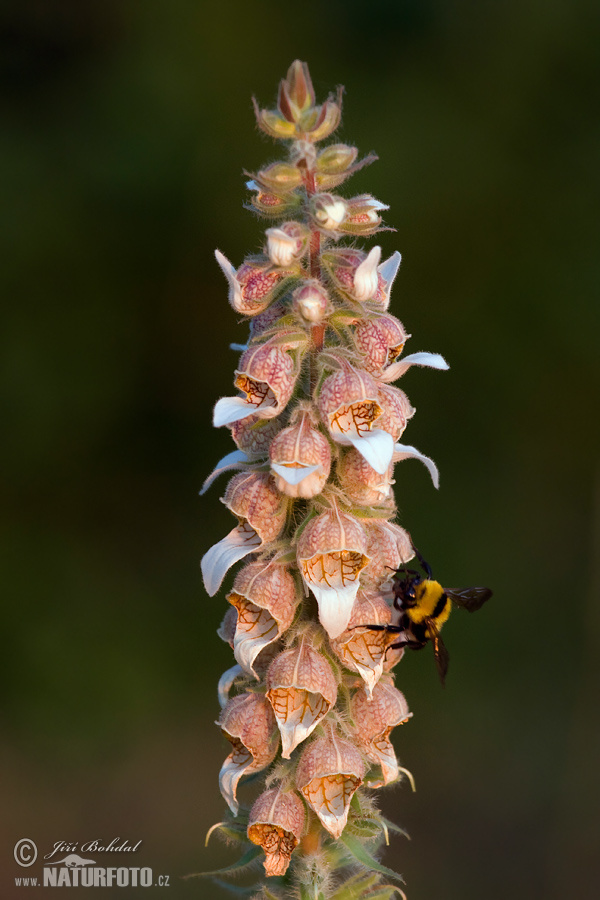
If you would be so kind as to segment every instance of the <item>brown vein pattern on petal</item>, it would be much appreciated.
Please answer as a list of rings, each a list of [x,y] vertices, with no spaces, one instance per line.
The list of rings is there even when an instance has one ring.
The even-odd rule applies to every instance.
[[[331,647],[341,661],[347,668],[360,674],[364,681],[369,697],[383,672],[386,653],[392,635],[388,632],[372,630],[368,626],[373,624],[386,625],[392,623],[392,609],[380,595],[371,591],[360,591],[355,601],[348,627],[337,639],[330,641]],[[392,636],[397,640],[397,635]]]
[[[234,748],[223,764],[219,778],[221,793],[236,816],[239,808],[236,796],[237,786],[242,775],[262,770],[272,762],[277,752],[278,735],[272,710],[263,694],[246,693],[234,697],[223,710],[217,723]]]
[[[289,759],[292,751],[309,735],[334,705],[337,697],[337,684],[331,667],[324,657],[310,646],[305,639],[299,645],[278,655],[269,668],[267,675],[267,697],[272,706],[282,739],[282,758]]]
[[[362,525],[350,515],[342,513],[335,507],[312,519],[302,533],[297,546],[297,560],[303,579],[315,596],[319,605],[319,618],[331,638],[335,638],[346,628],[360,583],[361,572],[369,562],[367,552],[367,536]]]
[[[278,537],[285,523],[287,509],[285,500],[277,490],[271,475],[267,473],[251,473],[239,473],[230,480],[222,501],[240,520],[245,521],[255,530],[263,543],[269,543]]]
[[[299,599],[294,578],[284,567],[275,563],[253,562],[244,567],[238,574],[234,582],[233,590],[227,597],[228,602],[234,606],[238,614],[233,642],[235,658],[242,667],[256,677],[254,666],[255,659],[266,646],[279,638],[291,625]]]
[[[293,392],[295,381],[294,363],[290,355],[278,345],[267,342],[245,351],[236,370],[235,386],[246,394],[246,403],[256,408],[257,414],[264,418],[272,418],[279,414],[287,404]]]
[[[371,318],[358,319],[354,327],[354,338],[357,347],[364,356],[364,366],[367,371],[375,376],[381,375],[387,367],[393,363],[401,353],[408,336],[401,322],[396,317],[386,314]]]
[[[365,774],[365,767],[360,753],[353,744],[335,734],[332,728],[327,734],[314,740],[303,752],[299,762],[296,774],[296,785],[325,827],[334,838],[339,838],[347,822],[349,806],[353,795],[362,782]]]
[[[251,809],[247,833],[250,841],[262,847],[265,853],[264,868],[267,876],[282,876],[287,870],[292,854],[300,839],[304,830],[305,818],[305,806],[296,792],[284,792],[278,788],[273,788],[259,795]]]
[[[382,411],[377,399],[378,395],[378,386],[374,379],[366,372],[355,370],[346,365],[326,378],[322,385],[318,399],[318,405],[323,420],[335,441],[342,444],[350,443],[349,436],[360,437],[370,431],[372,425],[379,417]],[[377,427],[381,427],[378,421]]]
[[[376,685],[371,696],[365,688],[358,689],[351,700],[351,713],[355,723],[357,739],[368,759],[381,767],[383,776],[382,780],[370,783],[372,787],[380,787],[396,780],[400,771],[394,749],[389,738],[392,728],[408,721],[411,716],[404,695],[391,684],[390,675]]]

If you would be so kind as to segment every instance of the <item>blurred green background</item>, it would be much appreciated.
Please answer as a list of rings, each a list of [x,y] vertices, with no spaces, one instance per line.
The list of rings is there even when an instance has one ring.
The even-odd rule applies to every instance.
[[[600,8],[592,0],[476,2],[435,0],[305,3],[87,0],[5,0],[0,11],[1,86],[2,406],[2,693],[3,898],[22,897],[13,877],[40,872],[18,868],[11,857],[15,840],[30,836],[45,850],[58,840],[144,839],[135,862],[172,875],[167,897],[224,897],[204,882],[182,883],[178,877],[233,858],[216,843],[203,850],[205,831],[223,815],[216,776],[227,749],[216,728],[216,682],[233,657],[214,633],[227,604],[203,593],[197,560],[233,523],[214,490],[200,500],[196,493],[215,462],[232,448],[228,432],[211,430],[211,406],[230,389],[236,356],[226,348],[247,333],[226,302],[226,284],[212,257],[217,246],[237,264],[261,245],[261,223],[241,208],[246,196],[242,174],[278,157],[279,147],[256,132],[250,98],[272,105],[279,80],[295,57],[308,60],[318,96],[346,85],[345,114],[338,138],[379,154],[380,162],[355,176],[350,191],[369,191],[391,205],[386,220],[398,230],[379,238],[386,255],[399,248],[404,258],[390,308],[413,334],[410,350],[442,351],[452,366],[448,374],[412,369],[401,382],[419,412],[404,437],[437,460],[443,477],[439,495],[420,466],[407,462],[396,470],[401,518],[446,585],[489,583],[496,596],[475,618],[455,614],[444,634],[452,656],[447,688],[440,689],[430,653],[408,654],[397,675],[415,716],[395,737],[399,756],[418,781],[415,796],[405,786],[384,792],[385,812],[410,831],[411,842],[395,839],[385,860],[406,875],[409,900],[597,897],[600,828],[598,681],[600,486],[598,463],[598,123]]]

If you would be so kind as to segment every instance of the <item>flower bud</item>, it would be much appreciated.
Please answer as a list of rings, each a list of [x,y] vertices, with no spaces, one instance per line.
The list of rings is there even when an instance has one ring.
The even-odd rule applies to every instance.
[[[318,323],[322,321],[329,307],[329,297],[326,291],[317,280],[306,280],[293,294],[293,306],[295,310],[306,322],[313,323]]]
[[[364,356],[364,368],[376,377],[380,376],[397,358],[401,353],[408,336],[399,320],[391,315],[387,314],[371,318],[358,319],[354,327],[354,337],[357,348]]]
[[[283,270],[273,270],[270,262],[249,261],[243,263],[237,271],[221,251],[215,250],[215,257],[229,284],[229,302],[237,312],[250,316],[254,315],[265,309],[282,289],[294,272]]]
[[[235,374],[234,386],[244,393],[246,397],[229,397],[220,399],[214,407],[213,423],[215,427],[230,424],[251,415],[256,414],[263,418],[273,418],[279,415],[287,404],[293,392],[297,375],[292,357],[280,344],[268,341],[263,344],[250,346],[243,354]]]
[[[303,114],[314,106],[315,100],[315,95],[307,63],[295,60],[289,68],[285,79],[280,82],[278,101],[278,108],[283,116],[290,122],[298,122]]]
[[[351,702],[351,714],[355,724],[356,734],[361,748],[371,762],[381,766],[383,778],[379,781],[369,783],[373,787],[381,787],[395,781],[400,773],[394,749],[389,739],[392,728],[408,721],[411,716],[403,694],[393,686],[388,675],[386,679],[379,682],[370,694],[364,687],[355,692]]]
[[[302,184],[302,174],[299,168],[295,165],[278,162],[270,165],[261,170],[253,177],[258,184],[268,192],[283,193],[294,190]]]
[[[324,139],[330,136],[337,128],[341,119],[342,97],[342,89],[340,88],[335,99],[331,94],[326,102],[321,106],[307,112],[301,121],[300,125],[307,139],[316,142]]]
[[[276,489],[270,474],[250,472],[237,474],[228,484],[223,502],[239,520],[238,526],[219,542],[211,547],[202,559],[201,565],[205,587],[209,596],[213,596],[218,590],[227,571],[237,562],[250,553],[255,552],[278,537],[285,524],[287,508],[284,498]]]
[[[378,519],[373,519],[365,521],[365,526],[367,533],[367,552],[370,558],[370,562],[363,575],[362,580],[365,585],[381,590],[390,584],[396,570],[414,557],[414,551],[409,534],[397,524]]]
[[[296,786],[319,818],[322,824],[335,839],[339,838],[347,822],[349,807],[353,795],[362,782],[365,774],[365,767],[360,753],[353,744],[335,734],[334,729],[329,729],[327,734],[314,740],[303,752],[299,762],[295,778]]]
[[[363,526],[351,516],[342,513],[335,507],[312,519],[304,529],[299,539],[297,547],[297,560],[304,582],[318,600],[320,622],[331,638],[336,638],[347,627],[354,601],[360,585],[360,574],[370,560],[366,553],[367,539]]]
[[[341,225],[347,214],[347,202],[341,197],[326,193],[313,195],[310,202],[310,212],[317,227],[323,230],[338,233]]]
[[[345,493],[349,500],[360,506],[377,506],[392,498],[393,472],[393,464],[391,464],[383,475],[376,471],[357,450],[351,447],[342,457],[338,464],[338,474]]]
[[[357,596],[347,628],[337,639],[330,641],[331,647],[347,669],[358,673],[365,683],[369,697],[383,672],[386,654],[391,633],[370,629],[371,625],[387,625],[392,623],[392,610],[379,593],[373,591],[361,590]]]
[[[331,451],[327,439],[312,425],[308,414],[302,414],[298,422],[280,431],[271,444],[269,452],[272,470],[277,488],[288,496],[308,498],[313,497],[321,492],[329,476],[331,465]]]
[[[289,190],[283,194],[261,189],[261,187],[252,180],[246,184],[249,189],[255,191],[250,201],[251,205],[257,212],[266,217],[274,219],[295,214],[301,207],[302,203],[302,198],[299,192]]]
[[[334,705],[337,697],[337,684],[331,667],[324,657],[303,639],[300,645],[279,654],[269,668],[267,675],[267,697],[272,706],[281,735],[282,745],[282,758],[289,759],[292,751],[311,734],[314,729]]]
[[[383,474],[387,471],[392,458],[394,441],[380,426],[381,407],[378,401],[378,384],[367,372],[356,370],[344,363],[341,368],[325,379],[321,387],[317,402],[322,419],[327,426],[333,440],[342,445],[353,445],[377,471]],[[376,429],[371,428],[376,421]]]
[[[346,171],[354,162],[358,154],[357,148],[340,143],[328,146],[318,154],[317,165],[317,174],[334,175]]]
[[[233,639],[234,656],[244,670],[257,677],[254,667],[254,662],[259,653],[269,644],[278,639],[291,625],[299,599],[294,578],[284,567],[276,563],[252,562],[239,571],[235,579],[233,589],[227,598],[238,613]]]
[[[295,791],[284,792],[279,788],[272,788],[259,795],[250,812],[247,834],[250,841],[262,847],[265,853],[264,865],[266,876],[283,876],[287,870],[292,854],[300,839],[304,830],[305,818],[305,806]]]
[[[217,723],[225,736],[233,746],[232,752],[225,761],[220,772],[219,781],[221,793],[236,816],[239,808],[236,796],[238,782],[243,775],[262,770],[272,762],[276,754],[279,741],[272,709],[263,694],[246,693],[234,697],[223,710]]]
[[[306,227],[296,222],[286,222],[279,227],[267,229],[266,233],[268,241],[268,256],[273,264],[280,267],[288,267],[299,261],[306,251],[309,232]]]

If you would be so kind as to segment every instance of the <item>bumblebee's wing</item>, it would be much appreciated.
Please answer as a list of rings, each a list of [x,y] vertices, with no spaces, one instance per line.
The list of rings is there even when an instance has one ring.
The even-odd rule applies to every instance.
[[[434,620],[430,617],[426,617],[425,622],[430,635],[437,669],[442,685],[445,685],[445,679],[447,674],[449,662],[449,654],[436,625]]]
[[[472,612],[478,610],[492,595],[492,590],[486,587],[469,587],[465,588],[446,588],[445,592],[450,599],[458,606]]]

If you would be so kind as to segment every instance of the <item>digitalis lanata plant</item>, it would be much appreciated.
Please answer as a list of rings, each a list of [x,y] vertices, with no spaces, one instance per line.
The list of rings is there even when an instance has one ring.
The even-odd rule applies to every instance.
[[[280,85],[276,110],[255,109],[259,128],[285,145],[286,157],[250,176],[251,208],[269,221],[262,254],[249,256],[236,268],[219,249],[215,255],[228,283],[230,305],[249,321],[249,336],[234,373],[235,395],[216,402],[213,425],[230,429],[236,449],[218,463],[202,491],[226,470],[236,470],[221,497],[237,523],[201,560],[207,594],[215,596],[233,566],[244,560],[225,596],[229,605],[219,635],[231,645],[237,664],[222,676],[218,690],[222,709],[218,724],[232,747],[220,773],[220,789],[231,813],[217,829],[244,844],[239,870],[261,859],[266,879],[255,888],[257,898],[301,897],[305,900],[387,899],[402,891],[392,883],[401,877],[378,862],[377,853],[394,826],[379,813],[373,791],[410,774],[399,765],[389,733],[411,717],[404,695],[395,687],[393,670],[403,656],[393,578],[415,554],[409,535],[397,522],[392,488],[395,464],[412,458],[423,462],[437,487],[438,471],[431,459],[401,439],[414,410],[404,391],[392,385],[413,365],[447,369],[442,356],[428,352],[402,353],[410,334],[387,307],[401,260],[398,251],[382,262],[380,247],[363,248],[360,241],[381,232],[384,204],[369,194],[342,197],[337,187],[375,157],[359,160],[357,148],[336,142],[318,147],[335,132],[341,117],[341,91],[317,106],[307,66],[296,60]],[[253,775],[254,801],[246,808],[238,798],[238,787]]]

